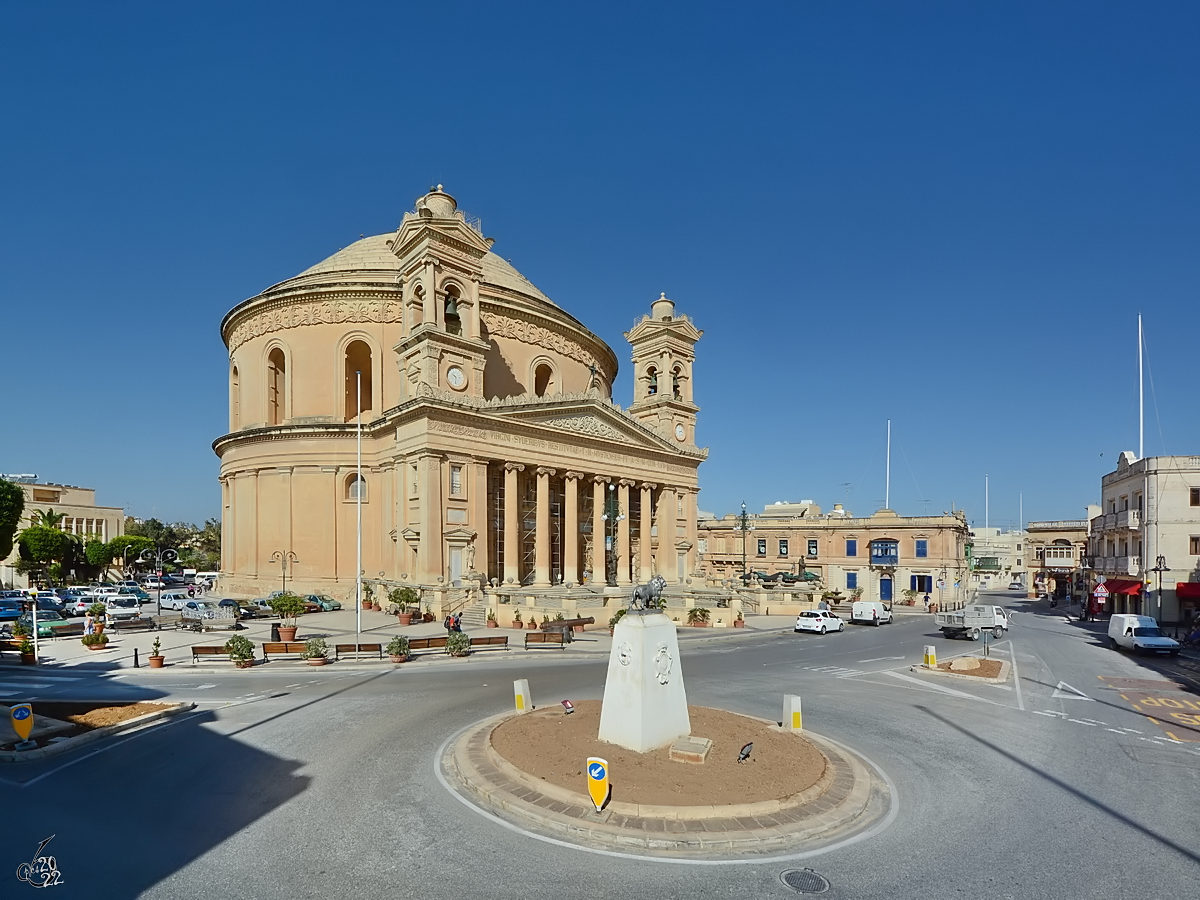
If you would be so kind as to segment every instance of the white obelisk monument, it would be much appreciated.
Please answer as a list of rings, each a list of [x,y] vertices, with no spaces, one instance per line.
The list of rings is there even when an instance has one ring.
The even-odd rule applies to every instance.
[[[641,753],[669,745],[679,738],[690,735],[690,725],[675,624],[664,614],[655,610],[631,610],[615,626],[601,713],[599,739]]]

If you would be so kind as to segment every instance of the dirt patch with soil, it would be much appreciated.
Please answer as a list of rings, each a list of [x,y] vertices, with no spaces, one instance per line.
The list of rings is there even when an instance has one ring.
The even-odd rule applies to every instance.
[[[820,781],[827,764],[824,755],[804,737],[778,730],[763,722],[721,710],[689,706],[692,736],[708,738],[714,743],[703,765],[670,761],[667,747],[641,754],[598,740],[601,701],[576,701],[576,712],[567,716],[560,707],[542,709],[506,720],[491,733],[492,747],[513,766],[533,776],[586,796],[585,761],[591,755],[608,760],[614,799],[632,803],[681,806],[727,805],[782,799],[805,790]],[[749,760],[739,764],[736,760],[743,745],[754,742]]]
[[[1002,661],[988,658],[977,658],[979,665],[972,669],[958,670],[960,669],[951,670],[953,660],[940,663],[936,666],[939,670],[949,672],[953,670],[953,674],[984,678],[994,678],[1000,675],[1002,667]]]
[[[34,731],[31,738],[40,747],[47,746],[51,737],[74,737],[99,728],[118,724],[140,716],[170,708],[171,704],[140,702],[116,705],[92,702],[33,702],[33,709],[35,720]],[[12,750],[16,742],[15,735],[13,740],[0,745],[0,750]]]

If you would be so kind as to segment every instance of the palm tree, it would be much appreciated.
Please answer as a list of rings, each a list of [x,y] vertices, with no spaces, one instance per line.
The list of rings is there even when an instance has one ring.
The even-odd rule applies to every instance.
[[[57,513],[51,508],[44,511],[39,510],[35,510],[31,516],[31,526],[36,527],[44,527],[57,529],[61,529],[61,523],[67,517],[62,513]]]

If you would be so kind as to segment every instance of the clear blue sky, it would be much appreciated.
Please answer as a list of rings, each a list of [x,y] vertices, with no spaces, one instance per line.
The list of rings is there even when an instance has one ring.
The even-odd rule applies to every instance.
[[[217,326],[231,306],[365,235],[390,231],[428,185],[443,182],[521,271],[629,359],[622,334],[662,290],[704,330],[696,376],[700,442],[712,450],[701,471],[701,508],[717,512],[803,498],[867,513],[883,504],[885,420],[893,420],[892,506],[905,515],[961,507],[982,524],[984,473],[991,474],[991,523],[1015,527],[1021,491],[1026,518],[1079,517],[1121,449],[1137,448],[1135,315],[1144,313],[1153,392],[1147,379],[1146,455],[1200,453],[1195,364],[1198,326],[1200,7],[1196,3],[354,4],[5,3],[0,9],[0,301],[6,405],[0,416],[0,470],[96,487],[100,502],[176,521],[219,515],[218,464],[209,444],[226,426],[226,357]],[[615,399],[627,405],[631,383],[623,369]]]

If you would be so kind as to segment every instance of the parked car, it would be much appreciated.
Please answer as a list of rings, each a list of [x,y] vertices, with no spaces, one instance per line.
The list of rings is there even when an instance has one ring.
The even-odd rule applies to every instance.
[[[118,590],[118,596],[132,596],[138,599],[141,603],[149,602],[153,599],[149,593],[137,587],[121,586]]]
[[[838,616],[827,610],[815,610],[800,613],[797,617],[794,632],[812,632],[824,634],[828,631],[843,631],[845,627],[844,621]]]
[[[1148,653],[1178,655],[1180,648],[1180,644],[1162,633],[1156,620],[1148,616],[1129,614],[1115,614],[1110,618],[1108,633],[1111,649],[1116,650],[1123,647],[1137,653]]]
[[[166,579],[160,579],[156,576],[147,577],[143,582],[143,587],[147,590],[152,590],[165,589],[169,586],[165,580]]]
[[[326,611],[339,610],[343,607],[341,603],[328,595],[316,594],[303,595],[303,599],[308,603],[316,604],[320,611]]]
[[[140,601],[135,597],[118,595],[108,599],[106,603],[106,616],[111,620],[126,620],[140,617]]]
[[[1012,581],[1008,586],[1008,590],[1024,590],[1024,584],[1019,581]]]
[[[14,620],[19,618],[23,609],[22,603],[18,599],[0,597],[0,620]]]
[[[227,598],[216,601],[218,607],[231,609],[234,613],[236,618],[245,618],[254,617],[253,607],[250,607],[248,601],[241,601]],[[243,607],[243,603],[248,605]]]
[[[52,610],[43,610],[39,609],[37,619],[38,637],[53,637],[56,631],[69,624],[68,620],[59,612]],[[26,629],[32,632],[33,622],[33,613],[26,611],[16,621]]]
[[[64,615],[80,617],[85,615],[87,611],[94,603],[99,602],[96,597],[86,593],[82,593],[73,599],[65,605],[63,611]]]
[[[165,609],[182,610],[189,600],[186,593],[182,591],[170,591],[162,593],[160,600],[161,606]]]
[[[935,615],[935,624],[947,638],[964,637],[973,641],[978,641],[984,632],[990,632],[997,641],[1002,638],[1011,625],[1003,607],[976,604],[962,610],[946,613],[940,612]]]
[[[892,623],[892,611],[880,601],[858,600],[851,603],[851,623],[860,623],[876,625]]]

